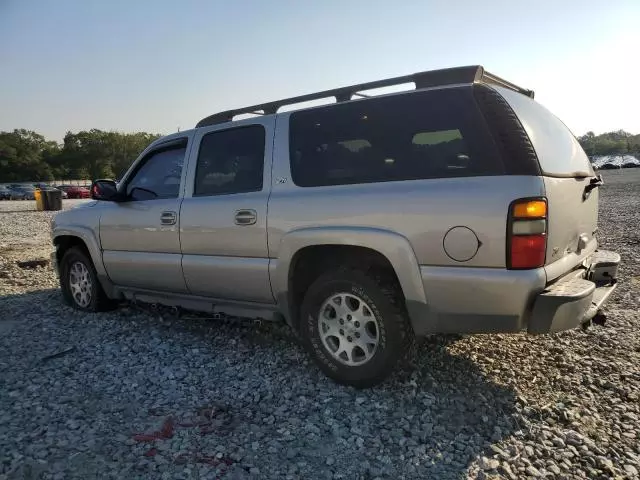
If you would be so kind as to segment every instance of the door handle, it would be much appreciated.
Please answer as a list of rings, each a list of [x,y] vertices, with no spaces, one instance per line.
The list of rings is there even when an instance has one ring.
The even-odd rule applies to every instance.
[[[176,212],[170,211],[165,211],[161,213],[161,224],[166,225],[175,225],[177,220],[177,216]]]
[[[251,209],[247,209],[245,210],[239,210],[235,212],[235,224],[240,225],[252,225],[256,223],[257,219],[257,214],[255,210]]]

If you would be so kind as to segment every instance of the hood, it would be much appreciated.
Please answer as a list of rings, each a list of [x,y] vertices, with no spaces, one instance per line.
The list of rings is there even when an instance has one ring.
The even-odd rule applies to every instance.
[[[69,210],[93,207],[99,204],[100,202],[96,200],[91,200],[91,201],[75,204],[69,208]]]

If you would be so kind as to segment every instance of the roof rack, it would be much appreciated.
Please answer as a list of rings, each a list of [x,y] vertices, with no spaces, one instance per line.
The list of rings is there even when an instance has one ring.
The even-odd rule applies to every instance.
[[[523,88],[488,72],[481,66],[476,65],[434,70],[338,88],[289,98],[271,102],[225,111],[208,116],[197,123],[196,128],[232,121],[235,116],[245,114],[267,115],[276,113],[281,107],[308,101],[332,97],[338,102],[350,101],[354,95],[368,97],[359,93],[361,91],[413,82],[416,89],[456,84],[481,83],[496,85],[516,91],[534,99],[534,92]]]

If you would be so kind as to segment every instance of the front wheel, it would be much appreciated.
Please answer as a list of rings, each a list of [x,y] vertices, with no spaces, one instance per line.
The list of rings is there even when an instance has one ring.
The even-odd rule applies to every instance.
[[[305,345],[323,372],[338,383],[361,388],[371,387],[383,381],[392,371],[400,358],[408,351],[413,335],[399,287],[389,275],[372,275],[359,270],[345,268],[320,276],[310,287],[305,295],[301,308],[300,329]]]
[[[63,297],[66,303],[79,310],[93,312],[104,311],[112,308],[114,304],[106,295],[99,282],[95,269],[91,260],[85,251],[76,247],[72,247],[63,256],[60,266],[60,281]]]

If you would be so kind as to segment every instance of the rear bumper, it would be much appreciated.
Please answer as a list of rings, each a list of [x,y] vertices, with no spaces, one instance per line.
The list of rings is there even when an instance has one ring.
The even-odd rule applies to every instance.
[[[590,321],[598,312],[606,302],[617,286],[617,269],[621,258],[617,253],[605,251],[598,251],[588,258],[581,268],[562,277],[548,287],[536,297],[527,330],[529,333],[536,334],[552,333],[571,329]]]
[[[596,251],[577,268],[548,284],[545,269],[523,270],[421,266],[420,271],[425,292],[427,303],[407,302],[407,307],[416,336],[421,336],[434,333],[514,333],[524,331],[534,334],[549,333],[575,328],[594,317],[616,288],[617,268],[621,257],[614,252]]]

